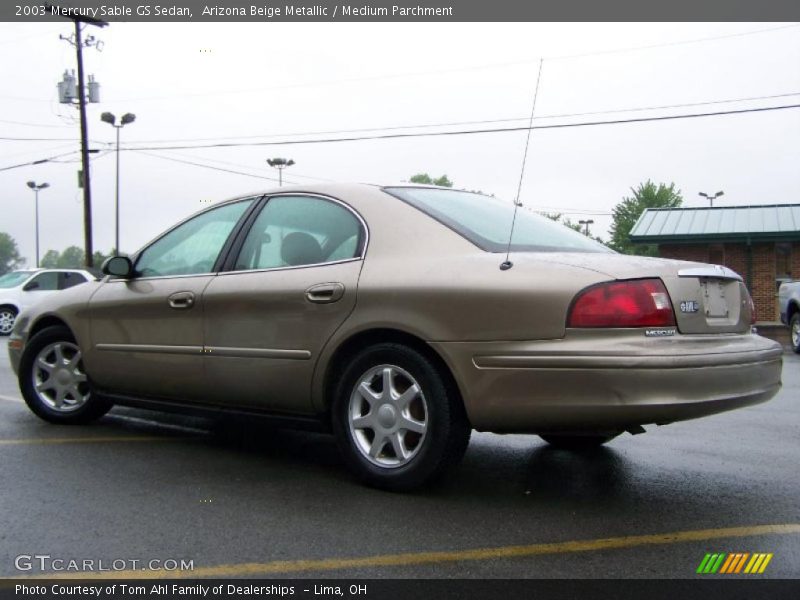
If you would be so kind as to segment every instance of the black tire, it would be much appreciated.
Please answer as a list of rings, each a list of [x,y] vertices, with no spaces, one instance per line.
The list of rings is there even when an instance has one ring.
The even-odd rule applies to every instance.
[[[414,349],[397,343],[379,343],[363,350],[349,359],[335,389],[332,407],[332,423],[337,442],[347,465],[356,476],[370,486],[393,491],[409,491],[434,481],[461,460],[468,445],[471,429],[460,396],[430,361]],[[386,366],[395,369],[395,379],[400,385],[413,381],[422,394],[415,394],[416,412],[412,417],[425,422],[424,436],[403,428],[396,417],[391,417],[403,439],[402,446],[405,451],[410,437],[417,442],[409,458],[397,459],[399,464],[392,466],[378,465],[374,461],[391,461],[393,452],[388,428],[380,434],[376,424],[374,429],[361,429],[359,434],[350,425],[351,398],[356,398],[356,388],[371,371],[375,371],[375,382]],[[362,448],[364,443],[374,444],[378,435],[385,436],[388,445],[381,454],[370,459]],[[371,403],[367,416],[386,414],[383,403],[375,410]],[[406,412],[414,408],[410,403]],[[370,430],[374,436],[369,440]]]
[[[800,354],[800,312],[796,311],[793,315],[790,321],[790,343],[794,352]]]
[[[17,314],[17,310],[11,306],[2,306],[0,309],[0,337],[10,335],[13,329]]]
[[[96,395],[91,389],[91,385],[87,378],[85,384],[80,384],[81,391],[88,395],[83,402],[74,401],[74,406],[65,406],[59,409],[48,404],[35,389],[35,378],[46,373],[34,364],[40,353],[53,344],[64,344],[65,349],[71,345],[77,348],[76,341],[70,330],[62,326],[53,326],[36,333],[27,343],[21,357],[18,380],[23,397],[30,410],[42,419],[52,423],[63,424],[85,424],[100,418],[111,408],[112,404],[107,400]],[[82,372],[82,363],[79,358],[75,368]],[[64,404],[71,402],[69,398],[61,399]],[[47,378],[57,376],[49,373]]]
[[[620,433],[604,434],[545,434],[539,435],[543,440],[552,446],[561,449],[577,451],[584,451],[598,448],[603,445],[619,436],[621,432]]]

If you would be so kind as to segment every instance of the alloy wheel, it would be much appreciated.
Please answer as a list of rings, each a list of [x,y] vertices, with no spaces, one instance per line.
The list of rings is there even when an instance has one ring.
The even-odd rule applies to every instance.
[[[426,400],[420,385],[407,371],[395,365],[383,364],[370,369],[358,379],[350,398],[348,414],[350,433],[360,453],[373,464],[385,468],[396,468],[408,464],[419,452],[428,430],[429,416]]]
[[[0,312],[0,335],[6,335],[10,334],[13,329],[16,317],[15,313],[11,310],[7,309],[2,309]]]
[[[90,399],[90,389],[87,377],[83,369],[80,349],[73,342],[59,341],[47,345],[39,352],[34,360],[32,369],[33,387],[35,394],[42,403],[51,409],[60,412],[69,412],[79,409]]]

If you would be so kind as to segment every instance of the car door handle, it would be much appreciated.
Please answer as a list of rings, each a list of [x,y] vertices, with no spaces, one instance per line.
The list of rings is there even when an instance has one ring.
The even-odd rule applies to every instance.
[[[345,286],[340,283],[321,283],[313,286],[307,289],[305,293],[306,298],[309,302],[318,303],[332,303],[337,301],[343,297],[345,290]]]
[[[195,296],[193,292],[178,292],[168,296],[168,303],[171,308],[176,309],[190,309],[194,304]]]

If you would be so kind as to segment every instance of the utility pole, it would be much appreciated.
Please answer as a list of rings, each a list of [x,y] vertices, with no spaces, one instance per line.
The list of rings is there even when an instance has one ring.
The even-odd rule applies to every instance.
[[[86,113],[86,97],[84,85],[84,71],[80,22],[76,18],[74,22],[75,32],[75,42],[78,72],[78,93],[81,134],[81,155],[83,175],[84,225],[85,265],[93,268],[92,212],[91,201],[90,169],[88,151],[88,137]]]
[[[87,101],[84,75],[83,54],[82,52],[84,45],[88,46],[97,45],[97,41],[90,35],[84,43],[81,36],[81,22],[100,27],[108,26],[107,22],[89,17],[75,14],[69,14],[65,16],[74,22],[74,39],[59,36],[74,45],[76,49],[77,67],[78,71],[77,96],[80,115],[81,137],[82,182],[83,188],[85,266],[93,267],[92,217],[88,133],[86,113],[86,105]],[[46,4],[45,9],[53,13],[52,6]]]

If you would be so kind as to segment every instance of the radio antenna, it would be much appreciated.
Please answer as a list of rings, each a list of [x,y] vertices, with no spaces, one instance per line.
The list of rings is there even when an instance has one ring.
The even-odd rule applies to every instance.
[[[541,57],[538,71],[529,122],[519,181],[516,197],[510,233],[509,235],[505,260],[500,266],[500,270],[508,270],[514,265],[509,259],[510,251],[515,225],[518,208],[522,205],[520,201],[522,187],[527,157],[533,124],[534,117],[543,63],[543,59]]]

